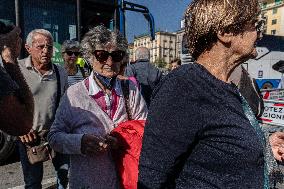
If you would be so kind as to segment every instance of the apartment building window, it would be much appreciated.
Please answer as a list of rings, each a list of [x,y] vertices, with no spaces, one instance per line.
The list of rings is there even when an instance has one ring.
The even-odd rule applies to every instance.
[[[272,14],[276,14],[278,9],[276,8],[274,8],[272,12]]]
[[[271,30],[271,35],[276,35],[276,30]]]
[[[278,24],[277,23],[277,19],[273,19],[272,21],[272,25]]]

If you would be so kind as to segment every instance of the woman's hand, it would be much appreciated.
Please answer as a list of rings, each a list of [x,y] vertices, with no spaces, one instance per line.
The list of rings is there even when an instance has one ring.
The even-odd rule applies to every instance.
[[[272,149],[273,154],[275,159],[282,162],[284,159],[284,132],[276,132],[274,133],[269,137],[269,141]]]
[[[106,138],[106,143],[113,149],[117,149],[118,147],[118,142],[117,138],[113,136],[107,135]]]
[[[104,138],[89,134],[84,134],[82,138],[81,145],[81,152],[84,154],[88,155],[92,155],[102,153],[106,151],[107,151],[108,145],[106,142],[106,140]]]

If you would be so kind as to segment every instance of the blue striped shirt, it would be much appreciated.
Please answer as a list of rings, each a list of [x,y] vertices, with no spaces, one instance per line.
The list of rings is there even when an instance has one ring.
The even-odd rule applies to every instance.
[[[81,72],[79,67],[77,67],[77,73],[74,75],[68,75],[68,85],[70,86],[83,80],[84,80],[84,78],[82,74],[82,72]],[[85,71],[85,74],[87,74],[87,71],[83,70]]]

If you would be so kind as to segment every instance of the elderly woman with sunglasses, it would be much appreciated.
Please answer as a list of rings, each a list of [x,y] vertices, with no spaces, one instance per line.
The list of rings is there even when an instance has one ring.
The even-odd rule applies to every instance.
[[[70,188],[119,188],[119,180],[117,176],[115,164],[111,155],[110,150],[116,147],[116,138],[109,136],[110,132],[120,123],[128,120],[128,115],[126,112],[125,100],[121,85],[122,81],[116,77],[118,73],[127,48],[127,42],[125,38],[118,33],[110,31],[105,26],[97,26],[89,31],[82,40],[82,53],[85,59],[92,63],[93,67],[93,71],[89,77],[82,81],[69,87],[61,102],[56,114],[55,120],[50,130],[48,137],[51,147],[55,150],[66,154],[70,154],[71,167],[70,168]],[[135,85],[129,80],[129,104],[131,117],[136,120],[145,120],[147,115],[147,108],[145,102]]]
[[[61,49],[62,55],[64,62],[64,67],[66,70],[68,74],[68,85],[70,86],[78,82],[83,80],[86,77],[87,71],[83,70],[85,69],[76,64],[77,61],[80,54],[80,45],[78,41],[72,40],[65,40],[62,45]]]

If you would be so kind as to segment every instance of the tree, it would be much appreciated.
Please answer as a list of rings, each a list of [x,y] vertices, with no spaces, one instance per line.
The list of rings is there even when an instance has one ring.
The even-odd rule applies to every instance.
[[[154,63],[157,67],[161,68],[165,68],[167,64],[164,60],[163,58],[159,58],[157,59],[156,59]]]

